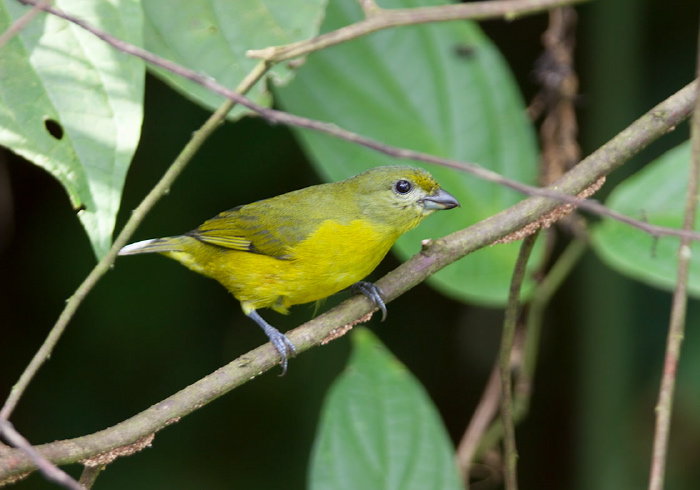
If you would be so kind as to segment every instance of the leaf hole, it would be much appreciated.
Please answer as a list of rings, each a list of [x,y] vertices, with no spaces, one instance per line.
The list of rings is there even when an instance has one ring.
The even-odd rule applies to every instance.
[[[47,118],[44,121],[45,128],[51,136],[58,140],[62,139],[64,134],[64,130],[61,124],[57,121],[53,119]]]
[[[476,47],[472,45],[465,43],[459,43],[454,46],[454,51],[455,55],[459,58],[466,59],[473,59],[476,55]]]

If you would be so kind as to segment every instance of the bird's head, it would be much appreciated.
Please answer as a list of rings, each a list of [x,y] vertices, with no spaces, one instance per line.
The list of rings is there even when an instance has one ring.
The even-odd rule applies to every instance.
[[[442,188],[428,172],[422,169],[408,166],[397,165],[378,167],[365,171],[350,179],[355,185],[359,204],[362,212],[376,223],[393,227],[400,235],[414,227],[427,216],[438,210],[450,209],[459,206],[457,199]]]

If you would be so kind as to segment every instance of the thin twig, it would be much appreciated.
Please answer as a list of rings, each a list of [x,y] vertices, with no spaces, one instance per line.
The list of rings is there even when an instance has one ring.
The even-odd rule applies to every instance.
[[[544,278],[537,286],[533,293],[527,316],[525,334],[522,351],[521,368],[517,371],[517,375],[514,385],[514,408],[513,419],[516,424],[524,418],[528,413],[536,363],[542,328],[543,314],[552,298],[578,262],[587,248],[587,243],[581,240],[573,240],[562,253]],[[501,420],[494,420],[484,435],[478,442],[478,446],[473,453],[472,461],[479,461],[487,451],[495,446],[503,438],[503,425]]]
[[[541,180],[543,184],[549,184],[571,168],[579,159],[579,148],[576,138],[577,127],[573,104],[577,91],[577,80],[573,65],[574,31],[576,14],[572,7],[550,11],[549,27],[543,36],[545,50],[538,61],[538,75],[542,88],[531,106],[540,106],[540,113],[546,110],[546,115],[540,131],[540,138],[543,150]],[[586,241],[574,239],[564,250],[553,265],[535,286],[528,308],[520,353],[520,364],[514,382],[513,421],[515,425],[525,417],[529,411],[534,375],[542,328],[543,315],[552,297],[580,259],[587,246]],[[501,420],[495,420],[485,435],[478,440],[471,456],[478,454],[480,459],[484,453],[495,446],[503,435],[503,424]],[[547,238],[554,237],[551,233]]]
[[[510,20],[523,16],[535,14],[566,5],[574,5],[588,0],[495,0],[451,5],[398,9],[384,9],[373,12],[363,20],[307,40],[286,45],[247,51],[247,56],[266,60],[271,63],[277,63],[345,42],[381,30],[394,27],[468,19],[475,20],[483,20],[495,18],[503,18]]]
[[[193,133],[192,137],[158,183],[153,188],[134,211],[106,255],[98,263],[71,297],[43,344],[37,351],[18,381],[13,387],[4,405],[0,411],[0,418],[8,419],[29,384],[43,363],[50,355],[71,319],[82,302],[98,281],[110,268],[116,259],[118,251],[127,243],[130,237],[157,201],[167,193],[173,183],[198,150],[218,126],[224,122],[226,115],[233,107],[235,102],[227,100],[216,112],[212,114],[200,129]],[[246,93],[267,71],[267,64],[261,62],[255,68],[241,83],[236,89]]]
[[[588,243],[579,239],[573,239],[558,258],[547,274],[534,290],[526,319],[526,335],[523,349],[522,368],[516,381],[516,395],[528,395],[522,402],[516,400],[516,404],[523,413],[519,416],[524,416],[529,407],[529,396],[532,390],[531,386],[537,362],[537,356],[543,324],[544,313],[552,298],[580,260],[588,247]],[[527,389],[517,387],[520,385],[526,385]]]
[[[374,0],[358,0],[361,7],[365,16],[365,17],[369,17],[373,15],[377,15],[382,9],[377,4]]]
[[[0,37],[0,49],[13,37],[19,33],[33,18],[53,2],[53,0],[39,0],[32,8],[11,24],[8,28]]]
[[[700,233],[689,230],[680,230],[651,224],[644,221],[631,218],[608,208],[594,200],[584,200],[562,192],[556,187],[539,188],[510,179],[476,164],[443,158],[420,152],[384,144],[350,131],[340,128],[334,124],[310,119],[276,110],[267,108],[253,102],[239,93],[221,85],[211,78],[160,57],[108,34],[75,17],[47,6],[44,10],[67,20],[85,29],[120,51],[136,56],[149,63],[188,79],[257,113],[272,124],[280,124],[313,130],[364,146],[375,151],[397,158],[424,162],[465,171],[481,179],[507,187],[527,195],[543,197],[574,205],[584,210],[622,222],[639,229],[655,237],[663,236],[689,237],[695,240],[700,240]],[[656,127],[669,128],[663,114],[658,114],[647,119],[651,132],[656,133]],[[685,97],[695,97],[695,81],[681,90]],[[668,115],[680,122],[690,115],[690,108],[685,113]],[[630,157],[637,153],[643,146],[627,145]],[[642,142],[647,138],[640,134],[623,135]],[[34,0],[19,0],[24,3],[34,5]],[[610,170],[601,169],[601,176],[607,174]]]
[[[12,423],[7,420],[0,419],[0,432],[6,439],[6,440],[26,454],[36,466],[46,479],[70,490],[84,490],[86,489],[70,476],[39,453],[14,427]]]
[[[501,384],[501,414],[504,430],[504,477],[506,490],[517,490],[518,486],[517,479],[517,451],[513,415],[512,371],[511,360],[519,315],[521,310],[520,299],[520,293],[523,281],[525,277],[529,258],[539,233],[535,233],[526,237],[522,242],[518,257],[516,262],[509,292],[508,304],[505,313],[504,323],[501,344],[499,352],[499,367]]]
[[[100,466],[85,466],[80,478],[79,483],[87,490],[91,489],[100,473],[106,468],[105,464]]]
[[[663,490],[664,484],[674,394],[681,347],[684,336],[688,296],[687,295],[687,285],[692,255],[690,239],[682,238],[678,252],[678,270],[675,290],[673,295],[666,350],[658,401],[656,408],[656,418],[649,485],[649,490]],[[694,111],[691,129],[692,152],[690,166],[683,224],[683,230],[693,229],[697,212],[698,198],[698,182],[700,171],[700,89],[699,87]],[[700,37],[698,38],[697,72],[700,77]]]
[[[466,430],[457,448],[456,455],[456,459],[459,471],[465,486],[465,490],[469,490],[470,468],[475,455],[484,434],[491,424],[500,406],[501,389],[498,363],[495,363],[483,393]]]

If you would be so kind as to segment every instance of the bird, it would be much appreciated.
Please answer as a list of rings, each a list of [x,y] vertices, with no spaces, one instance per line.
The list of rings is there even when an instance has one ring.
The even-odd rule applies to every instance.
[[[259,325],[279,354],[283,374],[287,372],[288,359],[296,354],[296,347],[287,337],[261,317],[257,310],[267,308],[286,314],[291,306],[318,301],[345,289],[366,295],[386,317],[386,309],[381,290],[371,282],[363,281],[383,259],[397,239],[435,211],[455,208],[460,204],[453,195],[443,189],[425,169],[403,165],[389,165],[371,168],[343,181],[315,185],[237,207],[221,213],[182,235],[144,240],[127,245],[119,251],[119,255],[159,253],[177,261],[188,268],[218,281],[240,302],[243,312]]]

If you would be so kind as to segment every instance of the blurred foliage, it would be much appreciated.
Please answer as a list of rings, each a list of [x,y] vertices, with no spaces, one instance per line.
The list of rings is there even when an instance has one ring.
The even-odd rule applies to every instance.
[[[633,216],[652,224],[674,228],[682,228],[685,209],[685,197],[691,158],[691,146],[689,140],[669,151],[617,186],[606,202],[607,206],[628,216]],[[653,237],[641,230],[624,225],[618,221],[606,220],[594,230],[592,237],[594,248],[601,258],[612,268],[648,284],[670,291],[674,291],[678,265],[678,251],[680,239],[673,237]],[[691,243],[691,260],[688,287],[690,294],[696,297],[700,294],[700,243]],[[694,228],[700,230],[700,216],[696,216]]]
[[[523,488],[547,488],[614,489],[643,487],[647,478],[654,410],[671,296],[613,272],[590,254],[557,295],[547,317],[530,416],[518,427],[519,472]],[[137,257],[119,261],[90,296],[13,415],[15,426],[34,443],[88,434],[126,419],[259,344],[264,339],[221,286],[158,257]],[[294,359],[285,378],[263,375],[158,434],[151,449],[116,462],[99,478],[95,489],[152,488],[305,488],[309,458],[324,395],[347,361],[347,337]],[[90,245],[61,187],[48,174],[6,151],[0,152],[0,359],[0,398],[4,398],[55,320],[64,303],[95,262]],[[578,39],[582,94],[579,106],[584,155],[589,153],[652,106],[687,83],[693,77],[699,5],[683,0],[622,0],[581,6]],[[390,304],[388,321],[368,325],[421,382],[436,405],[454,442],[461,437],[485,384],[497,350],[502,312],[451,301],[422,284]],[[188,230],[223,209],[319,182],[288,129],[251,118],[222,126],[140,228],[135,240]],[[154,78],[147,78],[142,139],[129,172],[117,229],[208,114]],[[695,489],[700,483],[700,471],[692,459],[700,440],[698,374],[700,309],[691,301],[689,323],[681,367],[669,466],[669,489]],[[546,15],[511,22],[493,21],[481,24],[513,69],[526,101],[537,89],[530,74],[540,50],[539,38],[546,26]],[[652,146],[610,179],[604,190],[688,137],[685,125]],[[313,308],[300,306],[290,316],[269,318],[284,331],[312,317]],[[15,487],[25,489],[57,488],[35,474]],[[372,277],[378,277],[399,263],[390,256]],[[328,308],[345,296],[329,299]]]

